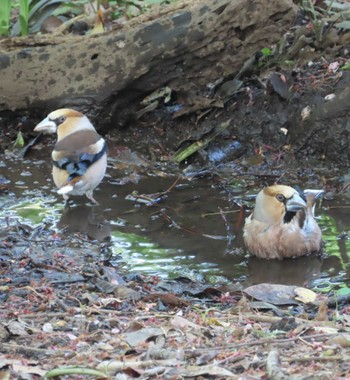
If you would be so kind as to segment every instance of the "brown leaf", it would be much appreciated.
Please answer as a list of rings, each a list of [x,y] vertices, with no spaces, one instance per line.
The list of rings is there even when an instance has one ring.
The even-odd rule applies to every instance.
[[[316,321],[328,321],[328,300],[329,299],[325,298],[320,303],[319,307],[318,312],[315,318]]]
[[[169,293],[154,293],[149,295],[144,298],[144,301],[148,301],[155,302],[155,301],[160,300],[164,305],[173,306],[185,306],[189,305],[189,302]]]
[[[244,295],[239,301],[232,309],[233,312],[238,313],[246,313],[250,311],[251,311],[247,298]]]
[[[56,16],[49,16],[43,21],[41,25],[40,30],[43,33],[53,33],[57,28],[63,24],[63,21]]]
[[[126,367],[128,368],[123,369],[124,374],[126,374],[129,379],[129,377],[132,378],[137,378],[141,376],[141,373],[130,367]]]
[[[137,321],[132,321],[129,325],[125,331],[125,333],[137,331],[145,327],[144,325]]]
[[[243,292],[254,298],[265,302],[269,302],[276,305],[299,304],[294,298],[295,296],[294,289],[297,287],[293,286],[289,286],[277,284],[260,284],[258,285],[254,285],[247,288],[243,290]]]

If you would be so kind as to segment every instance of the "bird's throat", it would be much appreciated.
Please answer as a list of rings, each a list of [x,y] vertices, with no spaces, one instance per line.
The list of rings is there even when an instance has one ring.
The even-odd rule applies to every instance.
[[[295,216],[296,216],[296,212],[290,211],[286,211],[285,216],[284,214],[283,222],[286,223],[290,223]]]

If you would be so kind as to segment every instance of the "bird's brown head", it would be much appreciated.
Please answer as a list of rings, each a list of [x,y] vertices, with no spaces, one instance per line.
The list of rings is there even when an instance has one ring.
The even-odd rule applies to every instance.
[[[73,109],[63,108],[64,109],[59,109],[52,112],[34,128],[34,131],[48,133],[57,133],[58,141],[66,136],[79,130],[86,129],[90,129],[95,130],[88,118],[78,111]]]
[[[265,188],[258,193],[253,215],[254,219],[258,220],[262,222],[271,224],[283,221],[284,223],[288,223],[295,215],[297,211],[306,209],[306,203],[302,195],[295,189],[289,186],[281,185],[274,185]]]

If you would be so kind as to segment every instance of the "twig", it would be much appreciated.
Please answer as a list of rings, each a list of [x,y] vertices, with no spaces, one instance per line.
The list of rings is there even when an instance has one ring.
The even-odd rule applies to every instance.
[[[51,312],[47,313],[41,313],[25,314],[21,316],[21,319],[25,320],[26,319],[46,319],[44,320],[51,318],[63,318],[68,316],[67,313],[68,312]]]
[[[291,342],[296,342],[294,341],[299,340],[299,336],[291,338],[277,339],[264,339],[241,343],[227,344],[223,346],[216,346],[212,348],[208,348],[204,347],[203,348],[199,348],[194,351],[191,349],[184,351],[198,352],[202,353],[203,352],[209,352],[213,350],[230,350],[234,348],[239,348],[262,345],[271,344],[283,344]],[[304,340],[325,338],[337,335],[337,333],[326,333],[320,334],[311,335],[303,337]]]
[[[335,355],[331,356],[321,356],[317,357],[313,356],[314,357],[309,357],[289,358],[283,359],[281,360],[289,363],[293,362],[297,362],[302,363],[302,362],[321,361],[338,361],[349,362],[350,358],[349,356]]]
[[[257,322],[273,323],[281,321],[282,317],[277,317],[264,315],[254,314],[245,314],[243,318]],[[334,323],[326,321],[317,321],[317,323],[313,320],[308,320],[295,317],[295,321],[299,323],[308,324],[312,325],[313,326],[318,325],[316,326],[332,327],[336,328],[336,326]],[[225,320],[230,319],[238,319],[241,317],[237,315],[227,316],[225,315]]]
[[[42,299],[45,299],[46,301],[47,297],[42,295],[36,291],[36,290],[29,286],[25,286],[19,289],[22,289],[32,291],[34,293],[39,297]]]
[[[166,359],[164,360],[147,360],[143,361],[137,360],[127,360],[123,361],[115,360],[107,360],[102,362],[98,364],[97,369],[103,371],[107,373],[115,373],[129,367],[130,368],[146,368],[150,366],[154,368],[156,366],[162,366],[166,367],[170,366],[172,367],[179,366],[183,366],[187,364],[182,361],[178,360],[173,360]]]
[[[236,213],[240,212],[242,210],[235,210],[223,211],[221,208],[219,212],[213,212],[201,214],[201,217],[204,218],[208,216],[216,216],[225,214],[225,215],[229,214]]]
[[[64,301],[58,298],[57,297],[56,301],[66,313],[67,312],[71,309],[68,305],[66,305]]]
[[[281,362],[292,363],[297,363],[320,362],[333,361],[337,361],[348,362],[350,359],[350,357],[348,356],[335,355],[331,356],[320,356],[304,357],[300,357],[280,358]],[[259,366],[264,364],[266,360],[257,360],[259,361],[254,361],[254,365],[255,365]]]
[[[2,347],[3,350],[10,351],[24,352],[29,354],[38,353],[36,354],[55,355],[59,355],[61,356],[69,354],[74,354],[76,353],[72,350],[64,349],[66,350],[59,350],[43,349],[25,346],[21,345],[6,343],[2,343],[1,347]]]
[[[299,340],[305,344],[313,348],[316,346],[314,345],[313,344],[306,341],[302,337],[298,336]]]
[[[289,378],[288,376],[284,374],[284,373],[280,367],[280,363],[278,351],[274,349],[269,352],[269,353],[267,357],[266,366],[268,374],[268,378],[271,380],[285,380]]]
[[[196,230],[187,228],[179,224],[173,219],[163,210],[161,210],[161,215],[169,222],[170,222],[172,227],[183,231],[196,236],[200,236],[211,239],[218,240],[228,240],[230,239],[226,236],[218,236],[207,234],[205,234]]]
[[[169,188],[163,192],[164,194],[168,193],[174,188],[181,178],[179,175],[177,178]]]
[[[246,355],[242,356],[244,355],[237,356],[237,353],[235,353],[215,363],[219,366],[228,362],[234,363],[240,361],[244,359],[246,359]]]
[[[126,200],[130,200],[136,202],[145,204],[148,206],[152,206],[158,202],[167,194],[174,188],[181,178],[180,176],[179,176],[168,189],[162,192],[155,193],[151,194],[140,194],[140,196],[137,192],[133,192],[132,194],[127,195]]]

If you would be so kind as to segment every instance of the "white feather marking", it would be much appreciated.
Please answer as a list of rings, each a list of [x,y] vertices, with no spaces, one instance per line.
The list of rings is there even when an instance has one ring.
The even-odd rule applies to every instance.
[[[62,187],[56,192],[59,194],[66,194],[72,191],[73,190],[73,186],[71,185],[66,185]]]

